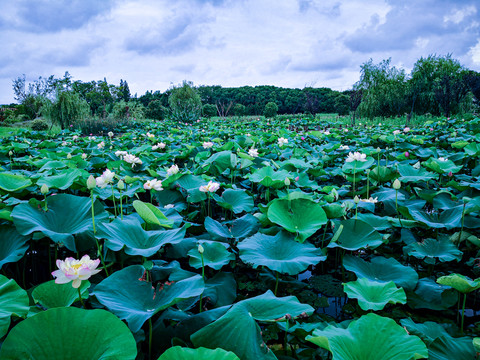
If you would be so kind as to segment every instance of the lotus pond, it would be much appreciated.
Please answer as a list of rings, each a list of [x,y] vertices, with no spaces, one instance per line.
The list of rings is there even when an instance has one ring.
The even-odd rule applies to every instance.
[[[310,120],[200,120],[192,125],[165,121],[118,129],[118,133],[84,137],[71,130],[52,137],[42,133],[24,131],[0,140],[0,359],[242,359],[326,359],[343,360],[476,359],[480,350],[480,236],[480,120],[440,120],[409,128],[380,125],[349,127],[339,122],[321,123]]]

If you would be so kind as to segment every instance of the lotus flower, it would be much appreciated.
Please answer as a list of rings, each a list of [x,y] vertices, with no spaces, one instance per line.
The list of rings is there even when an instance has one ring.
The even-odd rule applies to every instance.
[[[204,142],[202,146],[203,146],[204,149],[212,148],[213,146],[213,142]]]
[[[445,162],[448,161],[448,158],[441,157],[437,159],[437,160],[441,162]]]
[[[172,175],[177,174],[179,172],[179,168],[178,165],[175,164],[171,166],[167,171],[167,177],[171,176]]]
[[[340,150],[348,150],[350,149],[348,145],[339,145],[341,146],[337,149]]]
[[[114,135],[114,134],[112,131],[108,132],[107,136],[108,135],[111,139]]]
[[[121,159],[124,158],[122,157],[128,154],[128,152],[126,151],[119,151],[121,150],[117,151],[116,150],[115,155]]]
[[[401,133],[401,131],[400,130],[396,130],[392,132],[394,133],[392,134],[397,135]]]
[[[356,161],[365,162],[366,160],[366,154],[363,154],[359,152],[353,152],[355,153],[350,152],[348,155],[347,159],[346,157],[346,162],[351,162]]]
[[[59,284],[63,284],[68,283],[72,280],[72,288],[79,288],[82,280],[86,280],[101,271],[96,269],[100,262],[100,259],[95,260],[91,260],[88,255],[84,255],[79,261],[71,257],[66,258],[65,261],[59,260],[56,261],[56,264],[59,269],[52,272],[52,275],[56,278],[55,283]]]
[[[253,148],[251,148],[251,150],[250,148],[248,152],[249,156],[250,156],[255,158],[259,156],[258,150]]]
[[[199,190],[202,192],[208,193],[209,192],[215,192],[220,188],[220,184],[212,181],[211,181],[206,185],[200,186]]]
[[[107,187],[108,184],[112,184],[113,183],[113,179],[115,175],[115,173],[110,171],[109,169],[106,169],[101,176],[96,178],[96,185],[101,188],[103,189]]]
[[[160,149],[164,149],[166,146],[166,144],[162,142],[158,143],[156,144],[158,145],[153,145],[152,148],[152,150],[156,150],[160,148]]]
[[[278,145],[281,147],[286,144],[288,144],[288,139],[281,137],[279,138],[278,139]]]
[[[156,179],[154,179],[146,182],[145,182],[143,186],[145,190],[149,190],[153,189],[154,190],[159,191],[163,190],[161,181]]]
[[[130,154],[126,154],[122,159],[128,163],[132,164],[132,168],[137,164],[141,165],[143,161],[134,155]]]
[[[374,204],[378,202],[378,197],[375,198],[371,197],[368,199],[360,199],[360,201],[368,203],[372,203]]]
[[[98,149],[102,149],[106,146],[105,145],[104,141],[101,141],[98,145],[97,143],[97,147]]]

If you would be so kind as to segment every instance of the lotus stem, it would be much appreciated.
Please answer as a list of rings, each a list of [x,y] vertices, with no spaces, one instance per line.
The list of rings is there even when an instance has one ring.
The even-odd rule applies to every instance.
[[[95,235],[96,233],[95,221],[94,206],[94,198],[93,191],[91,191],[91,207],[92,217],[93,231]]]
[[[79,297],[79,299],[83,308],[86,309],[85,305],[83,301],[80,288],[80,285],[77,289]]]
[[[279,281],[279,272],[276,272],[276,282],[274,292],[275,297],[277,294],[278,287]]]
[[[464,333],[464,315],[466,303],[466,293],[464,293],[463,302],[462,310],[461,321],[461,330],[462,336]]]
[[[115,218],[117,217],[117,212],[115,198],[114,191],[114,187],[112,183],[112,193],[113,203]]]
[[[369,199],[369,177],[370,171],[367,171],[367,194],[366,198]]]
[[[120,212],[121,220],[123,220],[123,206],[122,201],[123,203],[122,198],[122,192],[120,189]]]
[[[205,283],[205,274],[204,261],[203,250],[199,251],[201,259],[202,265],[202,278]],[[199,307],[199,311],[201,314],[202,310],[202,306],[203,294],[204,293],[200,294]],[[202,248],[203,249],[203,246]]]
[[[152,321],[150,317],[149,320],[149,342],[148,346],[149,356],[149,360],[153,359],[152,358],[152,346],[153,330]]]
[[[48,211],[47,201],[47,197],[45,193],[44,195],[44,204],[45,202],[44,206],[44,210],[47,211]]]
[[[356,172],[356,160],[354,164],[353,179],[353,195],[351,196],[355,196],[355,192],[356,192],[355,188]]]
[[[460,243],[462,236],[464,225],[464,219],[465,213],[466,203],[464,202],[463,206],[461,222],[461,229],[458,239],[458,243]]]
[[[397,201],[398,195],[398,191],[399,190],[395,189],[396,193],[395,200],[396,213],[399,220],[400,226],[403,227],[400,216],[398,209],[398,199]]]

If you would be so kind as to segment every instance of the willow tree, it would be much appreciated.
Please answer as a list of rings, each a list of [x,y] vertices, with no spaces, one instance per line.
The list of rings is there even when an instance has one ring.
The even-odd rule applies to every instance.
[[[196,120],[200,117],[202,109],[202,103],[199,95],[194,87],[192,82],[183,81],[182,85],[173,88],[168,99],[171,112],[171,118],[178,121],[188,122],[192,122]]]
[[[54,123],[59,124],[62,129],[68,128],[71,124],[72,125],[77,121],[90,116],[90,108],[88,104],[78,93],[71,91],[63,91],[59,90],[57,93],[56,99],[48,108],[45,115]]]

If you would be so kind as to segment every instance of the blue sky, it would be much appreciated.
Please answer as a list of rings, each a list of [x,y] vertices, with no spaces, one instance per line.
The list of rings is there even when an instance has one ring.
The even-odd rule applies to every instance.
[[[30,80],[55,74],[59,78],[67,71],[77,80],[87,81],[104,79],[118,85],[121,79],[127,80],[132,93],[144,94],[146,90],[165,90],[185,79],[200,85],[240,86],[247,85],[270,85],[301,88],[305,86],[328,87],[337,90],[348,90],[359,78],[360,65],[372,58],[375,63],[391,57],[393,65],[410,70],[417,59],[433,54],[443,55],[449,53],[470,69],[480,71],[480,2],[476,0],[356,0],[349,1],[323,0],[178,0],[174,1],[90,0],[0,0],[0,103],[13,103],[12,80],[23,74]]]

